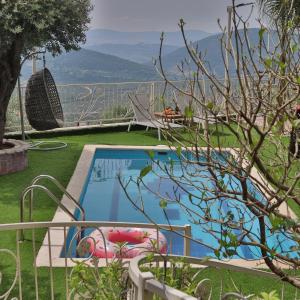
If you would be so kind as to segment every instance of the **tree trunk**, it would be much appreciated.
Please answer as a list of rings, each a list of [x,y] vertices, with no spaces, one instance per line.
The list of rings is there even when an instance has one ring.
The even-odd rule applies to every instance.
[[[8,81],[6,76],[4,74],[0,74],[0,149],[1,147],[4,135],[6,120],[6,113],[8,105],[10,98],[15,86],[16,82],[16,80]]]
[[[12,44],[10,48],[6,52],[2,53],[0,51],[0,149],[2,146],[5,130],[6,118],[6,114],[9,102],[17,81],[20,72],[21,66],[21,53],[23,49],[23,41],[16,39]]]
[[[289,46],[287,42],[287,25],[282,25],[282,30],[280,38],[280,50],[281,52],[280,57],[280,61],[284,66],[287,62],[288,52],[289,50]],[[285,78],[279,80],[279,90],[283,92],[278,96],[276,100],[277,100],[277,104],[279,108],[280,107],[285,103],[286,97],[286,90],[287,90],[286,86],[286,82],[287,80],[285,79],[286,75],[287,72],[286,67],[282,67],[281,69],[280,67],[280,74],[282,78]],[[278,117],[278,121],[280,126],[278,126],[278,130],[280,134],[284,133],[284,127],[285,129],[284,122],[284,118],[285,112],[281,112]]]

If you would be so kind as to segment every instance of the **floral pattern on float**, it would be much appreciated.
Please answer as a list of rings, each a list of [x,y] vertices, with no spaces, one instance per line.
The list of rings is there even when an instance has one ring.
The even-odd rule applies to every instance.
[[[127,258],[132,258],[145,253],[153,252],[165,254],[167,253],[167,238],[160,232],[158,232],[158,245],[157,242],[157,229],[134,228],[107,227],[109,228],[100,228],[93,231],[87,240],[89,247],[89,252],[94,256],[100,258],[112,258],[116,257]]]

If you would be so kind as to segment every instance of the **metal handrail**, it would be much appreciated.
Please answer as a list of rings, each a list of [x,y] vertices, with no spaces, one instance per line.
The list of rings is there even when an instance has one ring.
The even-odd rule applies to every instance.
[[[73,219],[76,221],[76,219],[72,212],[67,208],[61,202],[49,189],[44,186],[40,185],[33,185],[29,186],[23,191],[21,195],[20,212],[20,222],[23,223],[24,221],[24,202],[28,193],[32,191],[34,189],[38,189],[43,191],[54,201],[55,201],[58,206]],[[31,217],[29,221],[33,221]]]
[[[80,212],[81,214],[81,220],[85,222],[85,212],[83,208],[80,204],[65,188],[55,177],[48,175],[43,174],[36,176],[32,181],[31,186],[33,186],[37,184],[40,180],[45,179],[49,180],[51,182],[69,199]],[[33,199],[33,195],[34,189],[31,189],[30,194],[30,211],[29,213],[30,221],[34,221],[32,219]],[[80,243],[80,241],[84,236],[84,229],[83,227],[79,227],[80,233],[78,236],[77,243]],[[72,213],[72,219],[76,220],[77,222],[77,219],[74,213]],[[60,208],[62,206],[70,212],[59,200],[60,204]]]
[[[68,228],[73,226],[77,226],[79,227],[83,226],[88,227],[118,227],[131,228],[135,227],[140,228],[158,228],[166,230],[179,231],[185,231],[185,225],[174,225],[162,224],[142,223],[122,222],[100,221],[63,221],[59,222],[51,221],[41,221],[39,222],[24,222],[16,223],[0,224],[0,232],[3,231],[22,230],[22,229],[26,230],[44,228],[53,228],[64,227]]]
[[[64,187],[55,177],[48,175],[43,174],[37,176],[32,180],[31,185],[36,185],[39,181],[43,179],[47,179],[51,182],[55,184],[57,188],[59,188],[62,193],[67,196],[68,199],[72,201],[72,202],[75,206],[81,213],[81,220],[84,221],[85,221],[85,213],[84,209],[80,204]],[[33,199],[33,188],[31,191],[31,202]]]
[[[64,205],[61,202],[49,189],[44,186],[40,185],[33,185],[29,186],[22,192],[20,200],[20,222],[24,224],[24,204],[26,197],[30,191],[32,197],[30,197],[30,208],[29,219],[32,223],[33,219],[32,218],[33,200],[33,191],[34,189],[38,189],[46,193],[49,197],[51,199],[68,215],[75,221],[77,221],[77,220],[74,214]],[[25,231],[21,230],[20,238],[20,242],[24,240],[24,232]],[[78,239],[78,243],[82,237],[82,235],[84,235],[83,231],[81,237],[79,234]]]

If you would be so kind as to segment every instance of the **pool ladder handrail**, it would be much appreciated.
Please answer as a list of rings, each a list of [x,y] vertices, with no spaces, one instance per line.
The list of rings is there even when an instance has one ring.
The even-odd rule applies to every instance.
[[[81,220],[84,221],[85,221],[85,211],[83,207],[81,205],[66,189],[55,177],[48,175],[42,175],[44,174],[36,176],[33,180],[32,179],[31,185],[36,185],[39,181],[43,179],[47,179],[56,185],[57,189],[58,187],[62,193],[70,200],[71,200],[74,205],[81,213]],[[73,213],[73,215],[75,220],[77,220],[77,219]]]
[[[81,221],[85,221],[85,212],[82,206],[76,200],[63,186],[57,179],[52,176],[48,175],[38,175],[32,180],[31,185],[24,189],[21,195],[20,202],[20,222],[24,222],[24,203],[29,192],[30,192],[29,205],[29,222],[33,222],[32,214],[33,206],[33,200],[34,190],[38,189],[45,192],[49,197],[51,199],[68,215],[75,221],[80,221],[76,217],[74,213],[73,213],[61,202],[59,198],[54,195],[48,188],[42,185],[36,184],[43,179],[47,179],[55,185],[74,205],[81,213]],[[84,234],[84,232],[80,229],[81,234],[78,235],[79,238],[78,243]],[[24,240],[24,231],[21,232],[20,240]]]

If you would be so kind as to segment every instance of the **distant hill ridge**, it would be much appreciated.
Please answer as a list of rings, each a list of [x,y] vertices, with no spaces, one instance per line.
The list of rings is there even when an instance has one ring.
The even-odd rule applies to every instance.
[[[205,38],[198,41],[193,42],[193,47],[198,49],[198,51],[205,55],[204,59],[211,70],[211,71],[217,75],[222,76],[224,75],[224,65],[222,56],[221,47],[220,41],[222,34],[216,34]],[[176,73],[177,69],[176,65],[182,63],[180,62],[186,59],[189,59],[189,56],[186,47],[182,47],[168,54],[163,56],[162,60],[164,68],[171,73]],[[258,45],[259,41],[259,28],[252,28],[248,30],[248,36],[250,43],[254,46]],[[230,73],[234,72],[234,64],[231,60],[229,65],[230,69]],[[147,64],[150,65],[150,62]]]
[[[125,59],[117,56],[87,49],[83,49],[79,51],[73,51],[54,58],[47,54],[47,66],[53,74],[57,83],[85,83],[108,82],[145,81],[159,80],[160,79],[152,63],[144,64],[137,63],[133,61],[139,59],[143,60],[150,56],[157,57],[159,49],[155,50],[158,44],[148,44],[140,43],[137,45],[123,44],[116,44],[102,45],[109,53],[120,51],[120,56],[122,51],[127,52],[127,59],[130,51],[133,54],[132,60]],[[221,34],[215,34],[199,40],[193,43],[194,47],[198,46],[198,51],[205,55],[205,59],[212,72],[219,76],[224,76],[224,65],[220,45]],[[180,47],[167,45],[164,49],[163,66],[172,79],[180,79],[177,70],[176,65],[189,56],[185,47]],[[259,29],[249,29],[248,34],[250,42],[254,45],[257,45],[259,40]],[[29,77],[31,73],[30,61],[22,69],[23,80]],[[234,72],[234,63],[230,60],[230,72]],[[152,55],[153,51],[157,53]]]
[[[104,44],[137,44],[141,43],[148,44],[159,44],[160,40],[161,32],[157,31],[135,32],[125,32],[103,29],[92,29],[87,32],[87,41],[86,45],[87,47],[95,45]],[[179,47],[184,45],[180,30],[175,32],[165,32],[164,36],[165,38],[164,43],[168,45],[175,46]],[[211,35],[211,33],[199,30],[186,30],[186,35],[189,40],[199,40]]]
[[[139,43],[137,44],[107,44],[89,45],[85,45],[84,48],[107,54],[110,54],[125,59],[140,63],[146,63],[152,60],[153,57],[157,57],[159,53],[160,45],[158,44],[151,44]],[[163,50],[164,55],[168,54],[174,51],[179,48],[178,46],[164,45]]]
[[[127,60],[111,55],[105,54],[90,50],[84,49],[80,49],[82,50],[69,52],[53,58],[51,55],[47,55],[47,66],[53,74],[56,82],[61,84],[74,83],[86,83],[109,82],[142,81],[157,80],[158,76],[155,71],[153,66],[148,66],[140,64]],[[30,64],[26,64],[21,72],[23,76],[22,80],[26,80],[30,76],[31,72]],[[41,66],[41,62],[39,62],[40,68]]]

